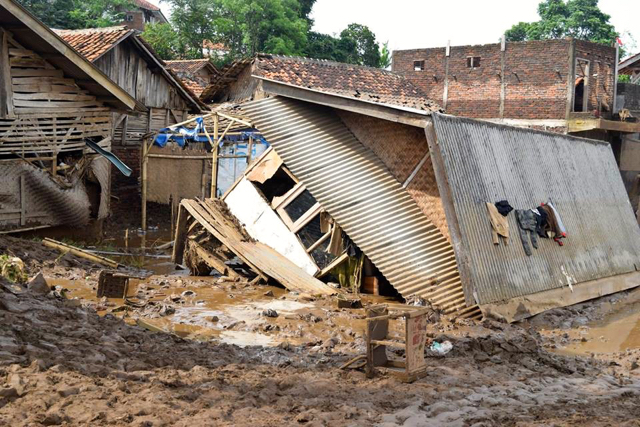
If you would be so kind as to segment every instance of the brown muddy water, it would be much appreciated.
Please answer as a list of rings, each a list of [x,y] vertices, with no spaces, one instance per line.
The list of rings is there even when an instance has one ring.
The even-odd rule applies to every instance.
[[[630,304],[624,304],[618,309],[610,306],[611,311],[606,314],[603,318],[579,327],[571,329],[566,333],[573,339],[571,343],[556,350],[561,354],[576,355],[605,354],[617,353],[640,348],[640,301]]]
[[[164,316],[142,308],[133,308],[127,305],[124,299],[97,299],[96,294],[97,282],[85,279],[76,280],[53,278],[46,278],[50,286],[60,286],[67,290],[66,297],[72,299],[76,298],[95,308],[100,315],[112,314],[131,324],[137,324],[148,329],[170,333],[189,339],[206,341],[213,340],[240,346],[275,346],[285,342],[295,345],[315,342],[319,345],[330,338],[343,342],[353,341],[355,337],[362,337],[364,332],[364,310],[351,310],[345,313],[335,308],[335,302],[331,299],[315,300],[307,296],[290,293],[285,289],[272,286],[251,286],[245,283],[227,282],[219,283],[218,277],[205,277],[162,275],[154,275],[142,280],[131,279],[127,297],[131,301],[144,304],[169,305],[176,311]],[[363,298],[367,304],[387,302],[385,297],[367,296]],[[264,316],[265,310],[275,310],[279,316],[274,318]]]

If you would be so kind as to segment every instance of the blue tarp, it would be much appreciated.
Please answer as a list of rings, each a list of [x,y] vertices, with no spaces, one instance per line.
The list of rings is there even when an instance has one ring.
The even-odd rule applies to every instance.
[[[192,129],[186,128],[182,126],[175,128],[170,127],[161,129],[160,130],[153,143],[161,147],[165,147],[168,141],[173,141],[181,147],[185,146],[186,141],[203,142],[208,142],[206,135],[199,135],[204,133],[205,128],[202,116],[195,119],[196,127]]]

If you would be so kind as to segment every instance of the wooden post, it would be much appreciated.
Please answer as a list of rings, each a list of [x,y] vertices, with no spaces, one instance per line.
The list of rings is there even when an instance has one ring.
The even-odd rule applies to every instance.
[[[14,118],[13,94],[10,68],[9,47],[8,42],[9,36],[5,31],[1,31],[0,56],[0,99],[3,104],[0,107],[0,118]]]
[[[147,228],[147,172],[148,160],[147,156],[148,152],[147,145],[147,141],[143,140],[141,150],[142,150],[141,154],[142,158],[141,163],[141,175],[142,183],[141,195],[142,214],[141,227],[144,234]]]
[[[249,138],[248,150],[247,155],[247,164],[248,166],[251,162],[252,158],[253,140],[253,135],[250,135]]]
[[[182,264],[185,245],[185,241],[187,236],[188,230],[187,225],[188,217],[188,213],[184,207],[179,203],[178,209],[176,225],[175,229],[174,242],[172,257],[173,261],[177,264]]]
[[[501,67],[500,76],[501,90],[500,94],[499,115],[500,119],[504,118],[505,103],[506,91],[505,66],[506,44],[506,35],[503,34],[501,38],[501,50],[500,55]]]
[[[20,176],[20,201],[21,205],[20,216],[20,225],[23,226],[26,224],[26,194],[25,175],[23,174],[21,175]]]
[[[212,147],[212,166],[211,189],[211,197],[212,199],[217,197],[217,185],[218,163],[218,154],[219,146],[218,142],[219,122],[219,117],[217,113],[214,116],[214,137],[213,139],[214,143]]]

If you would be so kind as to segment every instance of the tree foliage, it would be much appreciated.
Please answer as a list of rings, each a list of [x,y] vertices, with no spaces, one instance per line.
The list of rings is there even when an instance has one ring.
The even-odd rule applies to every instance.
[[[373,32],[366,26],[355,23],[351,24],[338,35],[330,35],[311,31],[313,21],[310,16],[316,0],[159,0],[169,4],[172,10],[171,24],[147,24],[142,36],[163,59],[189,58],[202,58],[204,53],[203,42],[222,43],[230,51],[226,60],[252,55],[259,52],[288,55],[298,55],[376,67],[387,67],[390,63],[390,54],[386,45],[381,48]],[[19,0],[50,27],[71,29],[98,27],[120,24],[123,20],[125,11],[136,9],[131,0]]]
[[[388,42],[383,43],[380,53],[380,68],[385,68],[385,69],[390,67],[392,63],[392,59],[390,49],[389,51],[388,44],[390,42],[386,41]]]
[[[380,66],[380,49],[375,36],[367,26],[354,23],[349,25],[346,29],[341,32],[339,47],[342,48],[347,56],[344,62],[375,67]]]
[[[310,26],[301,11],[299,0],[219,0],[219,15],[213,22],[216,34],[215,38],[228,46],[232,56],[252,55],[259,52],[292,55],[298,55],[302,53],[307,41],[307,34]]]
[[[75,29],[99,27],[104,27],[120,24],[124,19],[125,11],[129,10],[133,10],[134,6],[131,0],[19,0],[22,4],[47,25],[53,28],[66,29]]]
[[[613,25],[609,22],[610,16],[602,12],[598,6],[598,0],[544,0],[538,6],[539,21],[529,23],[521,22],[511,27],[505,34],[508,41],[520,41],[564,38],[569,37],[605,44],[611,44],[618,35]]]
[[[146,25],[143,33],[142,34],[143,39],[152,46],[155,51],[162,59],[169,60],[175,59],[181,57],[181,43],[179,35],[175,29],[169,23],[152,23]]]

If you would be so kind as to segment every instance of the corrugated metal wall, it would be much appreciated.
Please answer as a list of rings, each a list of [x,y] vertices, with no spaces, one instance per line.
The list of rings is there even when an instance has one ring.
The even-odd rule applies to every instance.
[[[278,97],[243,104],[242,110],[248,115],[295,175],[304,183],[315,198],[330,213],[398,291],[405,297],[415,294],[425,297],[448,312],[465,309],[464,298],[453,250],[446,238],[425,216],[415,202],[376,155],[360,143],[331,109],[285,98]]]
[[[462,247],[470,261],[468,274],[471,279],[470,287],[464,289],[474,291],[480,304],[497,302],[520,296],[566,286],[568,275],[574,278],[578,283],[633,271],[640,266],[640,230],[634,216],[611,149],[607,143],[524,129],[436,114],[433,118],[439,146],[443,156],[444,164],[462,237]],[[550,239],[539,239],[539,249],[533,249],[533,256],[526,256],[519,235],[514,212],[508,216],[511,237],[508,245],[493,246],[486,202],[495,202],[506,198],[515,209],[533,208],[551,199],[558,210],[568,232],[563,248]]]

